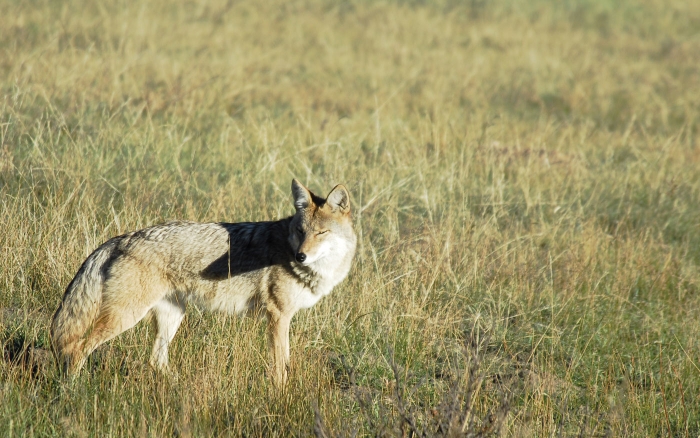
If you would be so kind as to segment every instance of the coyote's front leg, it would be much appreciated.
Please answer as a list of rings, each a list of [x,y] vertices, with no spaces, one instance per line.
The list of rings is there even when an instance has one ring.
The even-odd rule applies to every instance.
[[[287,381],[290,352],[289,347],[289,332],[290,324],[293,314],[285,314],[275,309],[271,311],[269,309],[267,314],[268,320],[268,338],[271,360],[271,364],[270,371],[273,382],[278,388],[283,388]]]

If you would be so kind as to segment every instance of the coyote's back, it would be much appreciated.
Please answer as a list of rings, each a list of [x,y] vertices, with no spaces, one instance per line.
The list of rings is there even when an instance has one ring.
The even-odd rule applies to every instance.
[[[168,366],[167,349],[184,316],[186,303],[190,302],[203,308],[231,313],[240,313],[255,309],[267,315],[274,379],[280,383],[286,379],[289,351],[288,333],[290,320],[296,311],[313,305],[343,279],[349,271],[356,244],[350,213],[349,194],[343,186],[336,186],[325,199],[316,196],[294,179],[292,186],[296,210],[295,215],[277,221],[240,223],[209,223],[175,222],[155,226],[113,238],[96,249],[85,261],[68,287],[51,324],[52,344],[58,362],[72,374],[79,370],[87,357],[96,347],[132,327],[151,312],[157,324],[157,332],[150,363],[163,370]]]

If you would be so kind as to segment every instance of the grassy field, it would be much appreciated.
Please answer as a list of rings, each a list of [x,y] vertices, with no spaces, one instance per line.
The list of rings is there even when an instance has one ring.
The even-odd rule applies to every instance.
[[[76,0],[12,0],[0,2],[0,228],[0,436],[272,436],[431,435],[472,436],[699,436],[700,418],[700,2],[680,0],[394,1],[224,1],[220,0],[83,2]],[[110,236],[172,219],[231,222],[275,219],[293,213],[289,185],[294,176],[322,195],[340,181],[351,189],[359,247],[350,277],[314,308],[298,313],[293,322],[291,383],[284,395],[275,392],[266,376],[267,352],[263,321],[205,314],[190,308],[170,353],[177,378],[165,378],[146,366],[153,335],[152,324],[142,324],[99,349],[74,382],[62,378],[48,355],[48,324],[64,290],[86,256]]]

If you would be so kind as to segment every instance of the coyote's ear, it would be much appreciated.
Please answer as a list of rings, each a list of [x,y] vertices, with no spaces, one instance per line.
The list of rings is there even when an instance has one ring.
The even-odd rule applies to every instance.
[[[291,188],[294,199],[294,204],[296,209],[299,210],[306,208],[311,204],[312,198],[311,194],[297,179],[293,179]]]
[[[331,191],[328,195],[326,201],[333,211],[338,211],[342,213],[349,213],[350,209],[350,199],[349,194],[346,188],[342,185],[336,185]]]

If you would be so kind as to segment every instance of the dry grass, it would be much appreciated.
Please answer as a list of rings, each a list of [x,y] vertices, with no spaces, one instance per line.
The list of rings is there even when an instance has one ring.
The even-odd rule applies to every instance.
[[[696,436],[700,433],[700,270],[700,66],[700,3],[689,1],[446,1],[326,2],[140,1],[100,2],[12,0],[0,3],[0,340],[0,436],[92,436],[321,435],[332,436],[459,432],[513,436],[583,435]],[[170,354],[179,379],[165,380],[145,366],[152,332],[145,323],[100,349],[78,381],[66,382],[46,359],[47,321],[82,260],[109,236],[173,218],[228,221],[273,219],[292,213],[288,185],[294,175],[321,192],[342,181],[352,190],[360,248],[350,278],[314,309],[298,314],[293,324],[291,385],[285,395],[274,394],[265,376],[266,350],[262,322],[189,312]]]

